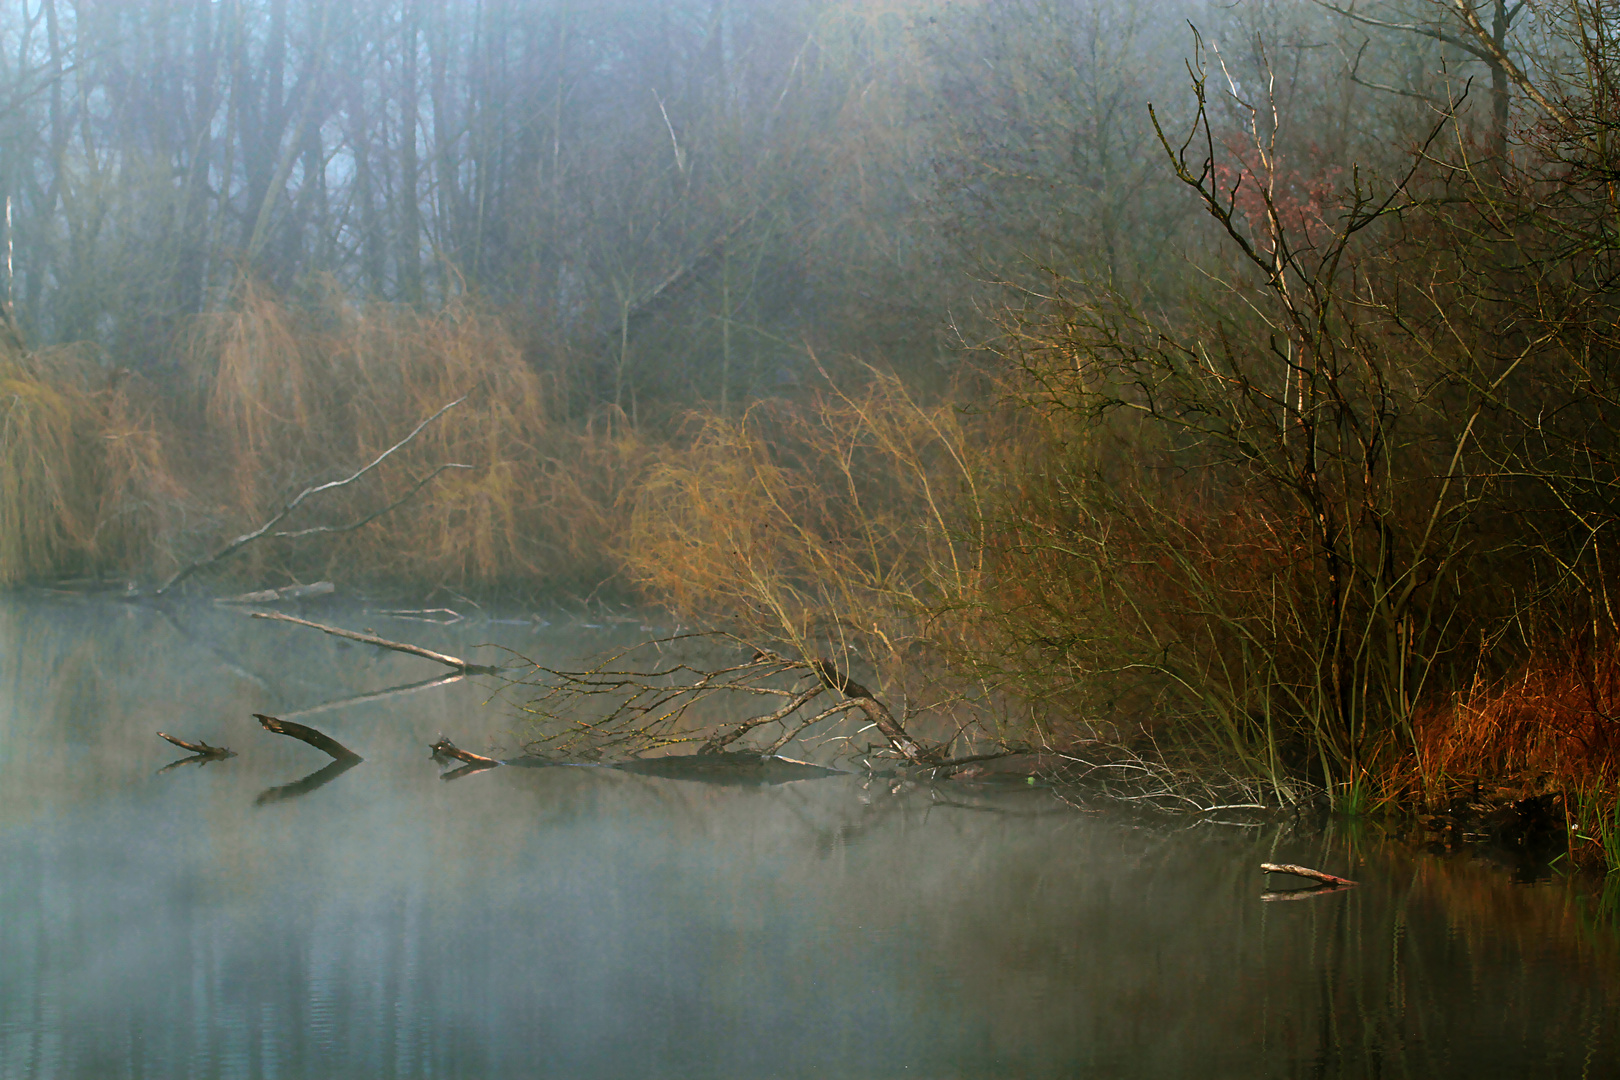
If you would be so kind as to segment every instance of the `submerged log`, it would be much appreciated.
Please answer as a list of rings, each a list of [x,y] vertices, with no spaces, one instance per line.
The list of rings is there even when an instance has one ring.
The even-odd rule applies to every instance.
[[[447,758],[461,761],[467,764],[487,768],[502,764],[499,760],[474,753],[457,747],[445,735],[440,734],[435,742],[430,745],[430,751],[435,759]]]
[[[176,746],[200,757],[217,758],[236,756],[233,751],[223,747],[215,747],[201,741],[194,743],[161,732],[157,732],[159,737]]]
[[[334,594],[337,588],[331,581],[320,581],[306,585],[297,585],[280,588],[250,592],[227,598],[219,598],[214,602],[224,604],[257,604],[306,599]]]
[[[351,631],[275,612],[254,612],[251,617],[255,618],[287,622],[319,630],[328,634],[431,660],[465,673],[484,674],[494,674],[499,669],[495,666],[473,664],[453,655],[439,653],[416,645],[392,641],[370,634]]]
[[[1312,879],[1322,884],[1343,887],[1355,886],[1357,882],[1310,868],[1294,864],[1278,864],[1266,862],[1261,864],[1261,870],[1265,873],[1287,874]]]
[[[721,785],[748,786],[764,786],[840,775],[839,770],[801,761],[753,752],[721,751],[640,759],[612,764],[609,768],[623,772],[666,779],[691,781]]]
[[[342,762],[357,763],[362,760],[358,754],[323,733],[304,725],[263,714],[253,714],[265,730],[300,740]]]

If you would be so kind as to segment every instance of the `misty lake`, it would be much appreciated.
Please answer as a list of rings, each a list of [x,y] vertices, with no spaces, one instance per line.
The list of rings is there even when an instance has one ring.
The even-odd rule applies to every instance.
[[[203,605],[174,608],[12,594],[0,599],[0,1077],[970,1077],[1613,1076],[1620,1064],[1620,939],[1587,890],[1483,856],[1429,855],[1336,826],[1326,832],[1075,812],[1040,787],[1000,791],[844,776],[767,786],[720,786],[591,768],[500,768],[445,784],[425,748],[441,730],[467,749],[517,745],[515,711],[479,679],[303,714],[365,759],[321,786],[286,787],[329,763],[309,746],[260,731],[251,712],[282,714],[439,675],[433,664]],[[448,629],[340,607],[312,616],[466,655],[491,640],[548,660],[578,657],[626,631],[558,617],[547,627],[472,620]],[[1321,866],[1362,880],[1360,888],[1295,902],[1261,902],[1263,859]],[[159,771],[185,754],[154,737],[158,730],[233,748],[236,759]]]

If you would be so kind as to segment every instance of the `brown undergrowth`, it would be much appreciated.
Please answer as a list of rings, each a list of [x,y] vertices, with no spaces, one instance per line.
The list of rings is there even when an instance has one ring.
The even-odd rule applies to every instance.
[[[1431,804],[1470,789],[1497,803],[1548,795],[1556,797],[1568,819],[1572,853],[1578,860],[1620,868],[1620,822],[1615,821],[1620,777],[1620,646],[1613,642],[1592,643],[1590,634],[1571,638],[1562,650],[1541,652],[1510,677],[1495,681],[1482,680],[1418,715],[1415,752],[1383,779],[1391,797],[1400,791],[1421,793]]]

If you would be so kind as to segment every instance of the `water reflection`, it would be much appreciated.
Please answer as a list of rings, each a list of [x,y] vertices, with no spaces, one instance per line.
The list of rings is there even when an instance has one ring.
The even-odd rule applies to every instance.
[[[322,787],[361,763],[361,759],[357,757],[335,759],[323,768],[294,782],[269,788],[261,792],[254,801],[255,805],[277,802],[305,795]]]
[[[0,613],[0,1077],[607,1076],[1602,1076],[1617,1057],[1618,950],[1601,904],[1555,879],[1517,886],[1500,866],[1385,847],[1372,838],[1276,830],[1174,829],[1066,810],[1037,790],[995,795],[846,776],[733,788],[603,768],[491,768],[475,783],[443,784],[422,749],[443,729],[467,745],[512,744],[510,715],[481,705],[494,686],[476,679],[325,711],[320,728],[366,757],[366,769],[326,768],[288,785],[309,763],[309,748],[259,730],[250,713],[277,715],[422,679],[412,661],[314,640],[262,642],[240,616],[180,611],[191,640],[140,608],[46,606],[10,598]],[[1342,868],[1363,885],[1294,903],[1262,903],[1262,860]],[[150,734],[161,726],[229,743],[241,755],[226,767],[153,774],[169,750]],[[423,643],[462,654],[500,628],[456,626]],[[264,684],[207,659],[219,651]]]

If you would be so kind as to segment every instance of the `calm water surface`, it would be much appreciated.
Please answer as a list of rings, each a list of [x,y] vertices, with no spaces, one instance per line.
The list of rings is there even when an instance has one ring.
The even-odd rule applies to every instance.
[[[424,748],[440,730],[468,747],[515,743],[512,712],[471,681],[329,709],[303,718],[364,754],[364,763],[308,791],[287,787],[328,763],[311,747],[260,731],[250,712],[287,713],[437,675],[434,665],[208,607],[181,609],[0,597],[0,1077],[1443,1077],[1620,1075],[1620,975],[1615,938],[1582,893],[1555,879],[1520,885],[1503,865],[1269,828],[1170,827],[1066,810],[1048,792],[906,787],[845,777],[767,787],[724,787],[583,768],[499,769],[445,784]],[[607,642],[608,629],[473,624],[445,630],[351,609],[314,615],[456,652],[494,640],[555,661]],[[1261,903],[1263,859],[1320,865],[1362,879],[1362,888],[1300,902]],[[229,762],[158,771],[181,754],[153,736],[158,729],[238,750]]]

